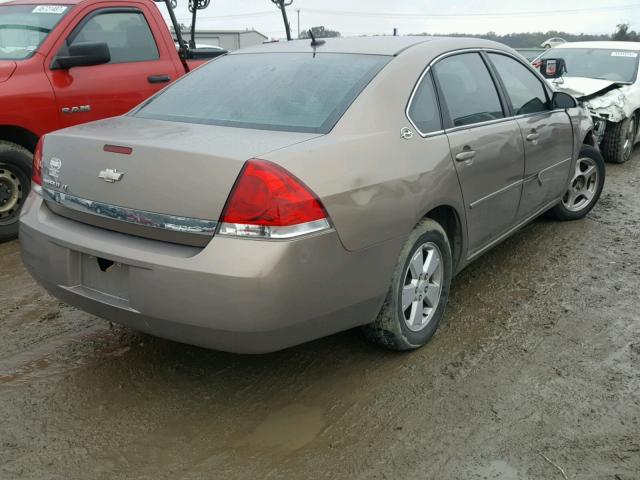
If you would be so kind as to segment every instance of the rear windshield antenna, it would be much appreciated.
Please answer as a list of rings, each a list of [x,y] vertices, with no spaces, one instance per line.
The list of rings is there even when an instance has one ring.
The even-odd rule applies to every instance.
[[[314,35],[311,29],[308,32],[311,39],[311,46],[315,48],[316,47],[320,46],[326,43],[326,41],[324,40],[317,40]]]

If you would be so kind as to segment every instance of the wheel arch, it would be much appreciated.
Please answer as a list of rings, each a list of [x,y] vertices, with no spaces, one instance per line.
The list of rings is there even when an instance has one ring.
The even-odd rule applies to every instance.
[[[452,250],[452,265],[454,273],[456,271],[461,259],[463,247],[463,230],[461,218],[458,212],[453,206],[444,204],[433,208],[426,213],[422,218],[429,218],[437,222],[442,226],[446,233]]]
[[[19,145],[34,153],[39,137],[31,131],[21,127],[13,125],[0,125],[0,140],[10,141]]]

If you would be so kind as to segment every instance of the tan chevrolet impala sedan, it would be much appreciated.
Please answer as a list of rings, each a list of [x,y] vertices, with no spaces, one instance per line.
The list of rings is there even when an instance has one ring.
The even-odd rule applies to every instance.
[[[601,155],[593,145],[589,115],[568,94],[554,93],[520,55],[500,44],[476,39],[415,37],[376,37],[294,41],[260,46],[231,53],[194,71],[124,116],[57,131],[43,138],[36,154],[32,191],[22,212],[20,230],[23,259],[30,272],[54,297],[99,316],[160,337],[220,350],[251,353],[274,351],[353,327],[363,327],[367,337],[390,349],[411,350],[428,342],[444,315],[453,274],[545,211],[562,221],[584,217],[599,199],[605,173]]]

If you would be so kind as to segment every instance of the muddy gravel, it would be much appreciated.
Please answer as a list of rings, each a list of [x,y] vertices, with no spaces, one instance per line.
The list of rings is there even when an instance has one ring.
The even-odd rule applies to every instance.
[[[640,467],[640,153],[630,163],[610,166],[602,201],[585,220],[567,223],[538,220],[465,269],[453,282],[451,302],[439,332],[428,346],[408,354],[387,353],[365,343],[358,331],[351,331],[266,356],[241,356],[204,350],[147,336],[91,316],[56,301],[34,283],[21,264],[17,242],[0,244],[0,479],[290,479],[315,478],[388,479],[564,479],[560,467],[569,479],[639,479]]]

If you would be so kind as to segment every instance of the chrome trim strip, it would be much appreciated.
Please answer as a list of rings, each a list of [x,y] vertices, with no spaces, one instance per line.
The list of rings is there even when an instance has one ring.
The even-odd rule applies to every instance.
[[[503,118],[488,120],[489,121],[477,122],[472,124],[466,125],[456,126],[445,130],[445,133],[452,133],[460,131],[472,129],[496,124],[505,123],[509,121],[515,121],[515,117],[501,117]]]
[[[125,223],[175,232],[192,234],[204,236],[213,236],[217,227],[218,222],[214,220],[207,220],[163,214],[113,205],[86,199],[43,187],[42,195],[45,200],[62,206],[75,211]]]
[[[531,182],[529,181],[538,179],[541,183],[543,174],[551,170],[559,167],[568,162],[571,162],[573,159],[570,157],[567,158],[549,166],[543,169],[536,173],[529,174],[528,176],[524,178],[524,183]]]
[[[505,192],[522,184],[525,180],[521,179],[500,189],[496,191],[469,204],[469,208],[472,209],[481,203]]]
[[[289,226],[264,226],[221,222],[218,235],[230,236],[240,238],[263,239],[271,240],[289,239],[323,231],[332,228],[327,218]]]

